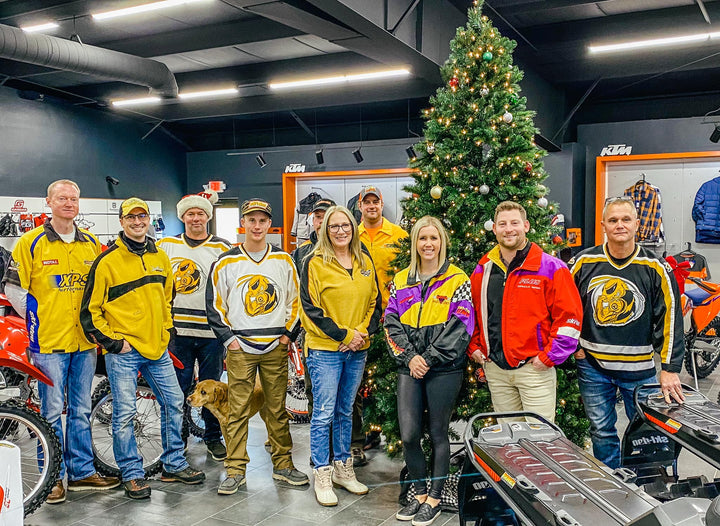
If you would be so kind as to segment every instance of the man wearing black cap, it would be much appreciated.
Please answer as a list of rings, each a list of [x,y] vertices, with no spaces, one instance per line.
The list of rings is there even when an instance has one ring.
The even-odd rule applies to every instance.
[[[151,219],[147,202],[133,196],[122,203],[120,209],[120,223],[123,229],[114,245],[96,259],[89,272],[81,306],[80,321],[87,338],[104,347],[106,367],[113,397],[113,453],[122,475],[124,489],[128,497],[138,499],[149,498],[152,490],[145,480],[143,460],[137,449],[133,424],[136,413],[136,395],[138,372],[146,379],[156,397],[162,411],[161,426],[164,451],[161,457],[163,464],[161,481],[199,484],[205,480],[205,474],[190,467],[184,455],[184,445],[181,437],[183,414],[183,398],[167,348],[173,326],[171,311],[173,287],[173,274],[168,256],[147,235]]]
[[[327,209],[337,204],[332,199],[324,198],[317,201],[314,205],[312,211],[312,221],[313,231],[310,235],[310,238],[299,246],[293,251],[292,256],[298,271],[302,268],[302,260],[313,250],[318,238],[318,233],[324,219]]]
[[[227,455],[225,462],[227,477],[217,489],[220,495],[234,494],[245,482],[246,465],[249,461],[247,446],[250,400],[258,374],[265,397],[265,420],[272,452],[273,478],[296,486],[309,484],[308,476],[294,468],[292,457],[292,440],[289,429],[289,417],[285,407],[288,376],[288,357],[287,346],[299,317],[299,284],[297,271],[290,255],[268,244],[266,238],[272,222],[272,207],[262,199],[250,199],[241,205],[241,224],[245,231],[245,242],[220,256],[211,269],[206,290],[206,306],[208,321],[216,336],[227,348],[227,366],[229,390],[229,410],[227,426]]]

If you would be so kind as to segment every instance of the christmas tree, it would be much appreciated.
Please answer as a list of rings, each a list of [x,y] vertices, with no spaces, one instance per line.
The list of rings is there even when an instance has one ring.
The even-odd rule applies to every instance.
[[[557,207],[546,198],[548,190],[542,183],[547,176],[541,160],[545,152],[535,145],[534,113],[526,108],[526,99],[520,96],[520,82],[524,74],[513,64],[512,55],[516,42],[502,36],[482,12],[482,0],[477,0],[468,12],[468,23],[458,29],[451,43],[451,55],[440,71],[445,83],[430,100],[430,108],[424,110],[425,126],[424,141],[415,146],[416,156],[409,165],[416,170],[415,183],[406,188],[413,196],[404,202],[404,227],[409,231],[416,220],[425,215],[440,217],[451,238],[448,259],[470,275],[481,257],[496,244],[492,223],[495,208],[500,202],[508,200],[522,203],[532,227],[527,238],[553,254],[558,240],[550,221]],[[378,336],[371,347],[365,389],[370,398],[365,417],[371,429],[381,429],[387,440],[386,449],[391,456],[402,451],[396,413],[396,366],[388,354],[382,338]],[[558,399],[557,422],[571,440],[583,445],[589,428],[578,391],[574,363],[569,363],[558,371]],[[489,392],[485,384],[478,381],[477,364],[469,363],[467,379],[458,399],[457,418],[466,419],[478,413],[492,411]],[[405,241],[394,264],[396,271],[409,264],[409,242]]]

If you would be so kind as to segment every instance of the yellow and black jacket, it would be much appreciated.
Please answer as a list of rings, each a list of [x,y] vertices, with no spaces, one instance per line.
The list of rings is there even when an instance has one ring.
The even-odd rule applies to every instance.
[[[353,268],[351,272],[346,269],[333,257],[328,264],[324,263],[322,256],[312,255],[304,260],[304,266],[301,276],[300,298],[302,304],[301,323],[306,332],[306,349],[333,351],[337,351],[340,343],[348,344],[353,339],[354,329],[371,335],[378,330],[381,313],[381,296],[378,288],[375,270],[370,257],[366,253],[366,269],[361,268],[358,261],[353,258]],[[366,349],[370,343],[366,343],[362,349]]]
[[[399,250],[395,245],[408,236],[407,232],[399,226],[384,218],[382,226],[375,234],[372,240],[363,223],[359,224],[358,231],[359,239],[366,247],[374,263],[378,276],[379,287],[382,295],[382,309],[384,310],[387,305],[390,292],[389,287],[393,273],[389,273],[391,265]]]
[[[591,365],[610,376],[626,380],[639,380],[656,375],[652,352],[660,354],[663,371],[680,372],[685,351],[679,290],[677,283],[669,267],[644,248],[638,246],[633,254],[620,264],[612,259],[605,246],[596,246],[582,252],[571,261],[573,278],[580,293],[584,314],[579,343]]]
[[[50,223],[46,223],[26,233],[19,240],[12,253],[12,260],[5,275],[4,280],[28,291],[25,317],[31,351],[43,353],[58,353],[88,350],[93,348],[94,344],[86,338],[78,321],[80,308],[88,273],[94,260],[101,252],[101,243],[88,231],[76,228],[74,241],[66,244],[55,231]]]
[[[119,353],[125,340],[144,357],[153,360],[160,358],[166,349],[172,327],[171,306],[173,291],[173,272],[167,254],[156,247],[152,239],[147,238],[145,249],[139,253],[131,251],[122,233],[113,246],[98,257],[90,270],[83,298],[80,319],[84,331],[88,338],[97,342],[108,352]]]
[[[385,314],[384,327],[389,349],[398,365],[400,373],[409,374],[408,364],[415,355],[422,356],[433,372],[452,371],[464,368],[466,357],[465,352],[473,332],[475,323],[469,277],[459,268],[446,262],[435,275],[424,283],[409,274],[409,268],[400,271],[394,278],[390,286],[390,298]]]

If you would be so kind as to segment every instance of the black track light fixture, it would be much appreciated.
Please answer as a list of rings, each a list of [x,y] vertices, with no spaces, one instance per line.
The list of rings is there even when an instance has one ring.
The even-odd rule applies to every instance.
[[[316,150],[315,155],[317,164],[320,165],[324,164],[324,160],[323,149],[318,149],[320,150]]]
[[[264,158],[263,154],[258,154],[255,159],[258,164],[261,167],[259,168],[264,168],[267,164],[267,163]]]
[[[417,155],[413,147],[414,146],[410,146],[405,149],[405,150],[409,160],[414,161],[417,157]]]
[[[364,159],[361,153],[360,148],[358,148],[353,151],[352,150],[352,155],[353,155],[357,163],[359,163],[363,162]]]
[[[714,143],[718,143],[720,140],[720,124],[716,124],[714,129],[709,139],[710,141]]]

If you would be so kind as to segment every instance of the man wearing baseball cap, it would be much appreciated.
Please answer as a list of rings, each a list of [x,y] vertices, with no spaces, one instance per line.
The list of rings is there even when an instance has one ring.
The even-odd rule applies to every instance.
[[[170,340],[169,349],[185,367],[176,369],[177,378],[184,395],[188,397],[195,375],[195,364],[198,363],[198,380],[220,380],[223,369],[224,350],[222,344],[217,340],[208,323],[205,308],[205,289],[211,266],[221,254],[231,249],[232,245],[224,239],[208,234],[207,224],[213,215],[213,205],[217,200],[217,193],[212,192],[184,196],[177,204],[177,216],[184,223],[185,232],[175,237],[165,237],[156,244],[168,254],[172,268],[175,294],[172,309],[173,323],[177,332]],[[202,417],[205,424],[204,441],[208,451],[214,460],[223,460],[226,455],[226,449],[222,442],[221,427],[216,417],[203,407]]]
[[[96,259],[89,272],[81,306],[80,320],[86,336],[103,347],[110,386],[113,394],[113,453],[122,475],[124,489],[128,497],[136,499],[150,498],[151,488],[144,479],[143,460],[137,449],[133,423],[136,413],[136,393],[138,372],[146,379],[156,397],[162,411],[161,426],[164,447],[162,481],[198,484],[205,480],[204,473],[190,467],[184,456],[184,445],[181,437],[184,399],[167,348],[173,326],[171,311],[173,288],[173,274],[168,255],[158,248],[147,234],[150,223],[149,206],[141,199],[133,197],[122,202],[120,209],[120,224],[123,229],[114,245]]]
[[[382,193],[377,186],[369,185],[361,190],[359,207],[362,215],[362,220],[358,229],[360,240],[366,246],[373,260],[382,296],[382,311],[386,308],[389,298],[389,286],[395,272],[389,272],[399,249],[394,246],[409,234],[400,227],[382,216],[384,206]],[[355,465],[364,465],[366,461],[363,449],[369,449],[379,444],[379,434],[371,431],[366,438],[362,431],[362,400],[359,394],[353,409],[353,426],[352,445],[351,449]]]
[[[317,242],[319,230],[322,224],[327,209],[337,204],[332,199],[326,198],[322,198],[313,205],[312,212],[312,221],[313,231],[310,235],[310,238],[299,246],[292,252],[292,256],[298,271],[302,268],[302,261],[312,250]]]
[[[272,223],[272,208],[268,202],[257,198],[243,202],[241,209],[241,225],[245,230],[245,242],[220,256],[211,269],[206,291],[206,306],[208,321],[217,338],[227,349],[227,366],[229,390],[229,410],[227,426],[227,455],[225,462],[227,477],[218,488],[218,495],[233,495],[245,482],[246,465],[249,461],[247,446],[250,400],[258,374],[265,397],[264,419],[271,447],[274,479],[298,486],[310,483],[307,475],[295,469],[292,458],[292,440],[289,429],[289,417],[285,407],[288,376],[288,343],[299,318],[299,284],[297,271],[290,255],[267,243],[266,237]]]

